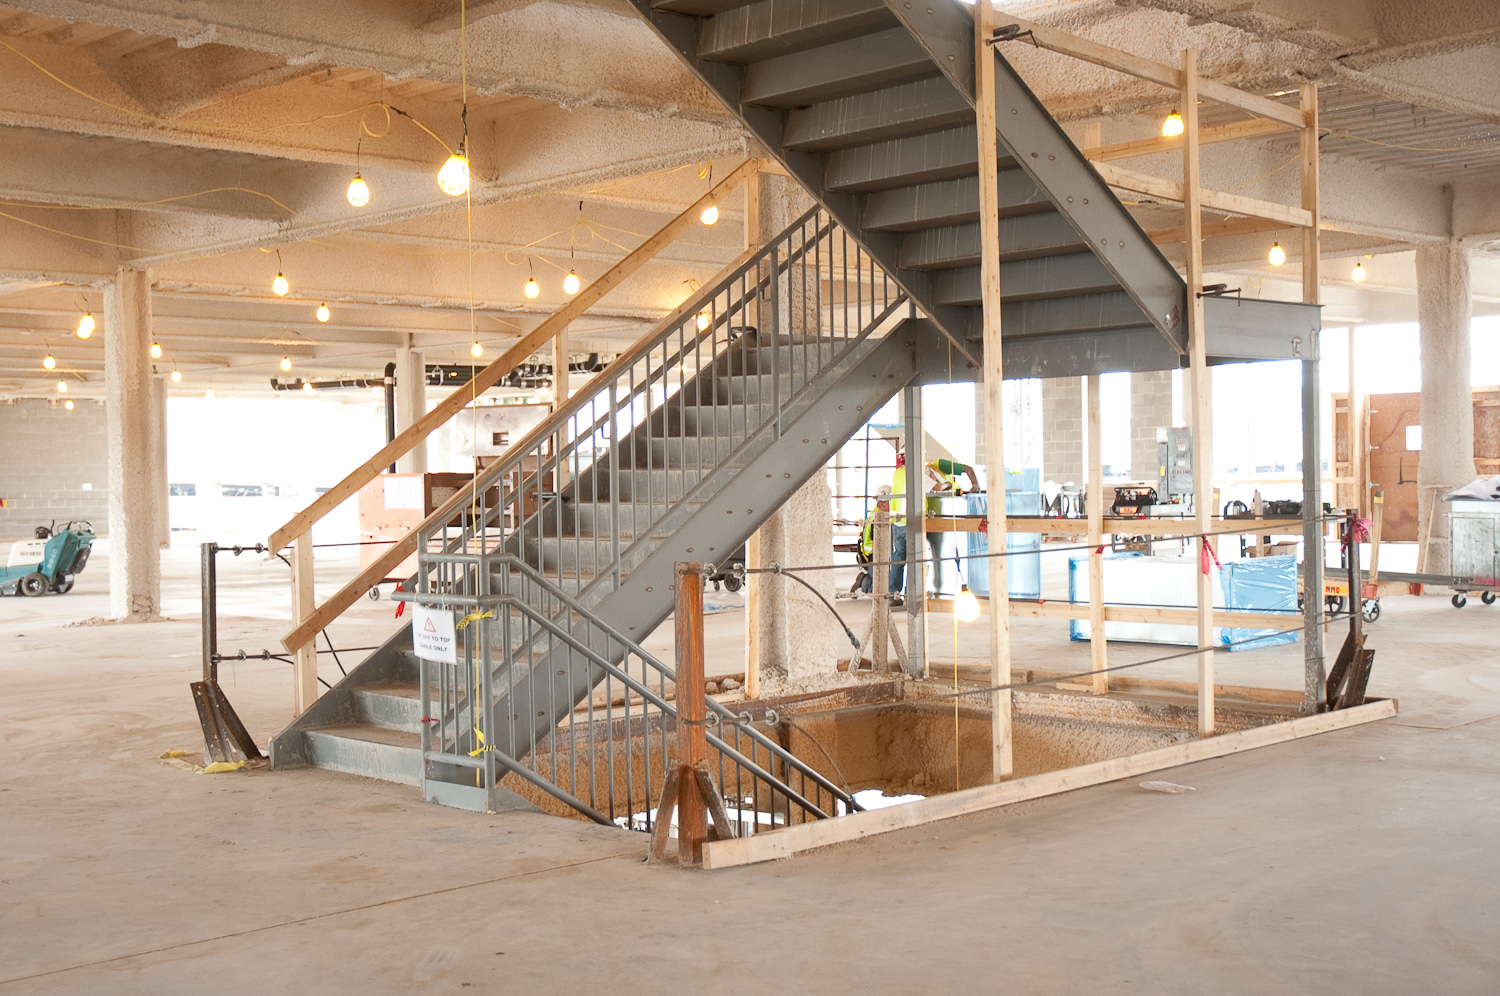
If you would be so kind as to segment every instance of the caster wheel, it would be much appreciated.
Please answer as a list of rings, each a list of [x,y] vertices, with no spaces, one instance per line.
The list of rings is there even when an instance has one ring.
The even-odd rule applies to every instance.
[[[1381,608],[1378,599],[1366,600],[1362,603],[1362,615],[1364,622],[1373,623],[1379,619],[1381,612]]]
[[[1467,600],[1465,594],[1461,593],[1458,593],[1452,596],[1451,603],[1456,608],[1461,608],[1465,606]]]
[[[49,582],[44,575],[34,572],[21,578],[19,582],[19,592],[28,597],[37,597],[45,594],[49,587]]]
[[[1328,613],[1333,614],[1343,613],[1346,604],[1344,596],[1333,596],[1326,599]]]
[[[1494,604],[1496,600],[1496,595],[1490,591],[1486,591],[1481,594],[1481,601],[1486,605]]]
[[[381,596],[380,590],[378,586],[372,586],[367,593],[367,597],[372,601],[378,601]]]
[[[714,591],[717,592],[721,590],[721,583],[716,580],[713,584]]]
[[[736,576],[730,576],[725,579],[724,584],[725,588],[731,593],[739,591],[742,586],[742,582],[740,578]]]

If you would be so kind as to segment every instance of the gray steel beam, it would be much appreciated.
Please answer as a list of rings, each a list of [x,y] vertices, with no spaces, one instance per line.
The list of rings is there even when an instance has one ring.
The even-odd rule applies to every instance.
[[[794,110],[789,113],[784,140],[786,147],[806,151],[828,151],[963,125],[973,119],[973,110],[944,78],[932,77],[919,81],[853,95]]]
[[[1303,711],[1311,715],[1325,707],[1325,653],[1322,623],[1323,599],[1314,594],[1323,592],[1325,554],[1324,545],[1325,528],[1322,517],[1321,470],[1321,402],[1319,380],[1320,334],[1315,332],[1311,340],[1304,343],[1302,368],[1303,504],[1303,589],[1308,595],[1303,598],[1304,692]],[[1349,594],[1349,609],[1354,612],[1362,612],[1362,603],[1351,590]]]
[[[1177,352],[1186,352],[1185,289],[1181,277],[1115,197],[1105,183],[1007,61],[995,51],[997,128],[1001,143],[1042,188],[1137,302]],[[952,0],[929,0],[921,6],[887,0],[889,6],[930,54],[934,62],[972,106],[975,96],[975,71],[971,60],[966,65],[964,54],[974,52],[973,19],[967,8]]]
[[[1319,305],[1230,297],[1204,297],[1205,345],[1210,355],[1222,361],[1273,360],[1302,359],[1312,348],[1322,321]]]
[[[1075,294],[1098,293],[1119,288],[1118,281],[1091,252],[1082,252],[1070,255],[1042,257],[1001,263],[1002,294],[1006,302]],[[940,271],[937,275],[934,290],[936,299],[944,305],[977,306],[981,300],[980,268],[974,266]]]
[[[1013,336],[1089,333],[1142,326],[1149,323],[1133,299],[1121,289],[1106,293],[1024,301],[1005,301],[1002,305],[1002,328],[1007,339]]]
[[[649,6],[655,10],[693,16],[709,17],[722,12],[731,10],[741,5],[744,0],[654,0]]]
[[[978,175],[871,193],[866,199],[862,222],[866,228],[887,231],[906,231],[979,220]],[[1014,169],[1001,172],[998,184],[1002,217],[1053,211],[1052,204],[1023,170]]]
[[[1087,247],[1078,234],[1058,212],[1051,212],[1000,219],[1001,260],[1076,253]],[[921,269],[939,269],[975,264],[980,259],[980,225],[976,222],[906,233],[901,239],[900,264],[903,268]]]
[[[841,40],[856,35],[898,26],[898,22],[881,0],[764,0],[714,15],[704,26],[700,36],[699,54],[702,59],[713,61],[748,63]]]
[[[937,75],[937,71],[924,51],[904,28],[898,27],[822,46],[750,63],[746,68],[740,99],[745,104],[785,108],[797,107],[891,85]]]

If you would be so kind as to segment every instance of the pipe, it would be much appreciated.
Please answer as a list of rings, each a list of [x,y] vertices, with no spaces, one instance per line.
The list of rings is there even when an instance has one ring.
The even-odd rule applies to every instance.
[[[393,442],[396,436],[395,391],[396,363],[388,362],[385,367],[384,388],[385,415],[387,444]],[[389,468],[389,472],[393,474],[397,472],[397,465],[393,462]]]

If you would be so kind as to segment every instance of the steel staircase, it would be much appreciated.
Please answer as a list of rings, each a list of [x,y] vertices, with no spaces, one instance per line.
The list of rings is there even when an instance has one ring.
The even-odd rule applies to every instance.
[[[422,786],[428,800],[492,811],[528,801],[574,810],[592,819],[647,828],[676,720],[672,670],[637,645],[673,610],[673,564],[727,557],[916,373],[910,300],[821,209],[813,209],[763,250],[748,254],[621,357],[420,527],[417,602],[474,618],[456,634],[462,653],[452,666],[415,656],[406,626],[271,743],[273,767],[307,764]],[[718,781],[747,830],[858,809],[849,793],[766,737],[750,715],[736,716],[709,699],[710,742],[719,753]]]

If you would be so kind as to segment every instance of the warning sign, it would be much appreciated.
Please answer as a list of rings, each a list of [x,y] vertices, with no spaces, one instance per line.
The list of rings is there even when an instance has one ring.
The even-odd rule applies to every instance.
[[[431,608],[412,603],[413,615],[411,622],[414,650],[417,655],[428,660],[451,664],[457,664],[455,626],[451,610]]]

